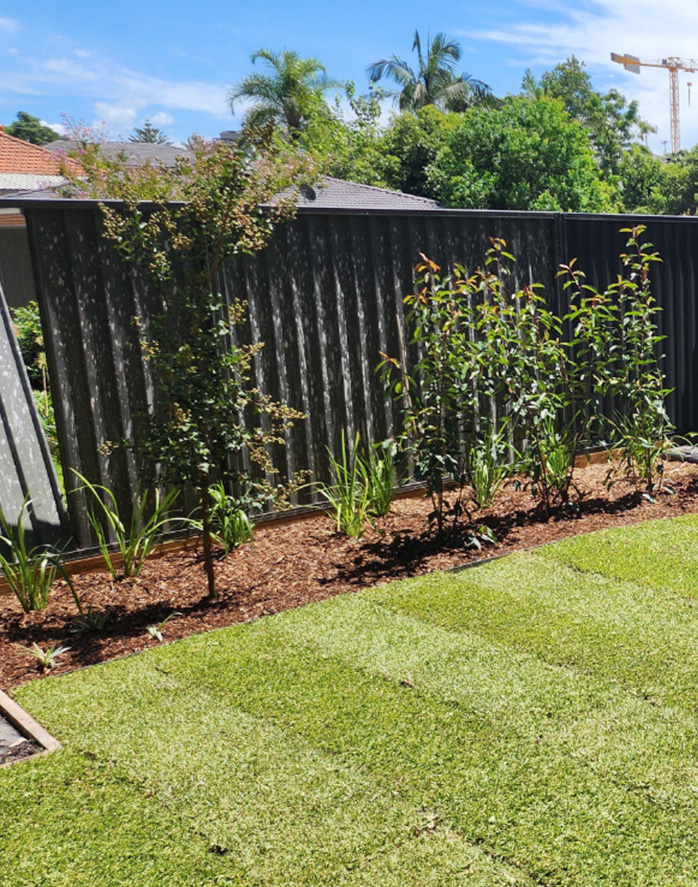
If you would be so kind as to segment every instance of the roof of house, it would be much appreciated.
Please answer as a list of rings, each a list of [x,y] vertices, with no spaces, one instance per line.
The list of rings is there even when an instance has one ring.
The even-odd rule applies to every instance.
[[[15,194],[19,192],[34,192],[38,191],[42,192],[65,183],[65,179],[57,175],[43,175],[20,173],[6,173],[0,172],[0,195],[11,194]]]
[[[43,146],[38,146],[9,135],[0,130],[0,173],[7,174],[37,176],[60,176],[62,159],[55,151]],[[65,142],[58,141],[58,146],[65,146]]]
[[[382,188],[347,181],[326,176],[313,187],[303,185],[298,200],[298,207],[314,207],[326,209],[383,209],[387,210],[398,209],[439,209],[439,203],[431,199]]]
[[[167,167],[173,167],[178,157],[186,157],[190,155],[186,149],[170,145],[140,142],[120,141],[105,141],[100,144],[101,152],[109,159],[114,159],[123,154],[127,159],[129,163],[135,166],[151,161],[157,162]],[[77,143],[69,140],[65,140],[58,143],[53,143],[46,147],[51,152],[62,150],[69,151],[78,147]]]

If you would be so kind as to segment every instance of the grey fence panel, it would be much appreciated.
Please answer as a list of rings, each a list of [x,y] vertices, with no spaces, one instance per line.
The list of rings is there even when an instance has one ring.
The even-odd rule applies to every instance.
[[[23,225],[19,227],[8,227],[0,226],[0,284],[3,288],[6,300],[12,308],[25,306],[32,300],[36,299],[35,288],[26,229]]]
[[[11,316],[0,286],[0,507],[8,522],[15,527],[25,498],[31,499],[32,505],[24,522],[29,545],[53,544],[65,541],[68,534],[67,520],[49,450],[35,405],[29,382],[12,328]]]
[[[401,333],[405,337],[404,296],[414,288],[414,266],[422,252],[447,271],[454,260],[472,270],[484,260],[490,237],[502,237],[516,258],[511,287],[542,282],[557,311],[566,309],[566,296],[555,277],[560,263],[577,256],[590,281],[604,287],[620,270],[618,256],[625,239],[617,230],[633,221],[625,217],[574,216],[546,213],[427,211],[392,213],[302,210],[294,221],[280,226],[264,252],[231,261],[223,274],[227,297],[249,302],[248,319],[238,332],[240,342],[265,344],[253,361],[253,381],[260,389],[300,410],[306,416],[288,432],[286,444],[273,454],[282,473],[289,477],[305,471],[314,479],[328,480],[328,447],[337,454],[343,433],[350,442],[358,431],[367,440],[381,440],[392,433],[398,421],[397,404],[387,398],[376,369],[383,353],[399,358]],[[144,329],[161,308],[133,270],[125,265],[102,235],[100,212],[93,203],[56,201],[25,206],[50,367],[56,391],[57,419],[66,478],[72,468],[112,488],[125,506],[135,492],[136,471],[128,449],[104,453],[109,441],[138,440],[144,415],[156,395],[134,317]],[[676,389],[669,406],[679,429],[697,428],[695,268],[696,219],[652,219],[648,233],[665,259],[654,274],[663,330],[667,335],[667,377]],[[69,503],[80,546],[91,542],[78,497],[71,496]],[[308,488],[296,498],[299,506],[313,498]],[[405,340],[410,361],[417,359],[416,348]]]
[[[49,369],[55,392],[54,405],[72,529],[81,548],[93,543],[85,508],[87,498],[75,471],[92,481],[110,487],[122,507],[128,510],[136,487],[136,474],[132,456],[126,448],[110,446],[135,437],[140,417],[146,413],[149,396],[149,378],[140,343],[140,334],[134,319],[143,313],[138,294],[134,292],[133,275],[102,236],[100,214],[93,206],[64,209],[59,208],[27,212],[27,217]]]

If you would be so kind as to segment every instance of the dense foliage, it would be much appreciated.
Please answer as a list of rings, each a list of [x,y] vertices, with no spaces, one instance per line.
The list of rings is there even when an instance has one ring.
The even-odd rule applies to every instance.
[[[628,230],[627,251],[620,255],[625,272],[601,292],[588,285],[574,263],[561,271],[571,295],[569,312],[562,318],[551,310],[537,284],[514,290],[510,284],[511,257],[503,240],[493,239],[484,265],[471,272],[457,264],[444,276],[436,264],[424,256],[418,266],[416,291],[406,297],[410,343],[420,356],[411,370],[405,352],[398,357],[386,356],[383,364],[388,385],[402,412],[402,445],[418,479],[425,481],[434,503],[433,517],[440,532],[489,502],[507,464],[528,479],[547,516],[554,501],[567,502],[578,449],[604,440],[624,448],[627,472],[651,494],[660,470],[659,459],[671,428],[663,403],[667,393],[658,361],[657,308],[650,289],[650,268],[659,258],[639,227]],[[603,405],[613,395],[619,410],[610,417]]]
[[[444,145],[430,166],[428,175],[439,198],[448,206],[471,208],[580,211],[603,211],[610,207],[586,134],[581,126],[566,114],[560,101],[543,96],[530,99],[519,97],[505,99],[500,109],[477,108],[464,115],[447,137]]]
[[[19,111],[14,122],[4,127],[4,133],[39,146],[47,144],[57,140],[61,138],[59,134],[53,129],[45,124],[38,118],[24,111]]]
[[[328,103],[324,94],[327,87],[341,85],[327,78],[318,59],[302,59],[293,53],[274,54],[261,49],[255,56],[269,65],[269,74],[251,75],[230,92],[231,102],[250,97],[254,103],[243,122],[248,128],[272,122],[315,157],[323,170],[336,177],[437,199],[446,207],[670,214],[695,213],[698,208],[698,154],[695,149],[659,158],[642,144],[654,127],[640,116],[639,106],[616,90],[597,91],[583,62],[573,56],[536,78],[526,71],[520,95],[497,99],[481,81],[455,70],[460,57],[460,44],[440,33],[423,47],[419,32],[414,33],[415,66],[396,53],[369,66],[369,92],[361,96],[351,82]],[[395,97],[399,109],[385,119],[385,98]],[[394,90],[375,89],[375,82],[393,81]]]

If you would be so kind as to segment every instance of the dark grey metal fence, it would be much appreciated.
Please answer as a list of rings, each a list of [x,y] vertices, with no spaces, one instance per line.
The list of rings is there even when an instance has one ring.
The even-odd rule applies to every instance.
[[[0,507],[10,525],[15,526],[26,496],[32,499],[32,508],[23,521],[30,546],[56,543],[66,539],[68,532],[67,522],[56,477],[27,376],[12,328],[9,310],[0,286]]]
[[[563,309],[565,296],[555,278],[559,263],[577,257],[590,282],[603,287],[620,272],[619,254],[627,238],[618,229],[641,220],[665,259],[654,272],[655,290],[662,308],[668,384],[677,389],[668,402],[672,418],[681,431],[698,427],[698,404],[695,400],[696,325],[694,255],[698,254],[698,220],[685,218],[630,219],[618,216],[579,216],[545,213],[438,211],[357,212],[302,209],[295,220],[280,227],[265,252],[232,261],[225,271],[226,293],[249,301],[249,322],[241,337],[266,343],[254,364],[255,381],[264,391],[304,412],[307,417],[289,432],[288,445],[275,454],[277,463],[289,475],[305,469],[316,478],[327,478],[327,445],[337,452],[342,432],[351,439],[357,430],[373,441],[390,435],[396,416],[375,372],[381,353],[399,355],[398,325],[404,326],[403,297],[413,288],[413,268],[421,251],[443,267],[456,260],[471,268],[482,262],[491,236],[504,237],[516,258],[515,284],[543,283],[557,311]],[[27,201],[24,206],[53,382],[61,453],[69,487],[72,468],[113,489],[124,505],[130,501],[136,478],[132,456],[125,449],[103,454],[107,442],[138,438],[140,422],[153,395],[147,363],[143,358],[134,317],[147,317],[157,310],[132,269],[127,268],[101,233],[101,214],[96,204],[85,201]],[[68,497],[79,545],[89,545],[89,532],[78,497]]]

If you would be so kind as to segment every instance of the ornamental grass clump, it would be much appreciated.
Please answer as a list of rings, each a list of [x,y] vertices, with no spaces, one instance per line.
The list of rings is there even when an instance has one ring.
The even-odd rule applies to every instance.
[[[83,482],[84,486],[92,495],[94,506],[88,507],[87,516],[97,539],[98,546],[110,574],[114,580],[138,576],[145,562],[168,524],[173,525],[186,523],[186,519],[178,518],[173,522],[169,515],[180,492],[175,488],[163,497],[156,488],[151,504],[147,491],[138,494],[133,503],[130,519],[127,523],[122,519],[116,497],[112,491],[103,485],[92,484],[82,475],[74,470],[75,475]],[[121,569],[116,565],[110,543],[112,537],[121,558]]]

